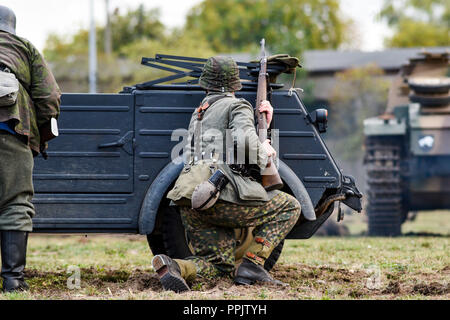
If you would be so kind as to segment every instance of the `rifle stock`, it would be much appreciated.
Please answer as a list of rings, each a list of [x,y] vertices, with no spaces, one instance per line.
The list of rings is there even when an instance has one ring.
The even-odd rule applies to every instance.
[[[266,114],[265,112],[259,113],[259,106],[261,105],[262,101],[267,99],[267,59],[264,47],[266,41],[262,38],[261,45],[261,50],[260,71],[259,70],[255,113],[256,111],[258,133],[260,141],[263,142],[267,140],[268,134],[268,127]],[[270,157],[266,169],[262,173],[262,184],[264,188],[268,191],[277,189],[281,189],[283,187],[283,183],[276,167],[273,161]]]

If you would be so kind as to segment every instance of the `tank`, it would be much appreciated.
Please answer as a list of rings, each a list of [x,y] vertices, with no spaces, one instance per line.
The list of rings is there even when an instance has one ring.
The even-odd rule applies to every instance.
[[[368,234],[375,236],[401,236],[401,226],[408,218],[413,219],[420,210],[450,209],[450,100],[449,91],[450,85],[449,56],[448,52],[423,52],[417,57],[412,58],[403,66],[391,85],[388,97],[388,104],[384,114],[364,120],[365,148],[364,164],[366,169],[368,202],[366,208],[368,219]]]

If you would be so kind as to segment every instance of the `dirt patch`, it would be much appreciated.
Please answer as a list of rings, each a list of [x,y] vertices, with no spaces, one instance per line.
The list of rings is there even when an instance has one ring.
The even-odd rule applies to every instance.
[[[445,274],[450,274],[450,265],[448,265],[442,269],[441,272]]]
[[[390,281],[386,288],[382,290],[382,294],[394,294],[396,295],[400,293],[401,291],[400,287],[400,283],[397,281]]]
[[[443,284],[435,282],[433,282],[428,284],[424,283],[415,284],[412,290],[412,293],[416,293],[421,294],[427,296],[432,296],[448,294],[450,293],[450,286],[447,284]]]
[[[331,286],[338,286],[342,284],[350,285],[355,282],[360,287],[364,273],[358,272],[351,272],[345,269],[337,269],[327,266],[313,267],[305,265],[298,264],[294,265],[277,265],[271,273],[273,277],[289,285],[285,287],[258,283],[252,286],[236,286],[231,277],[222,277],[209,280],[198,278],[190,284],[192,290],[190,298],[200,297],[205,298],[215,297],[220,299],[228,298],[252,297],[274,299],[290,299],[306,297],[320,297]],[[164,291],[155,273],[149,270],[136,269],[131,272],[120,270],[90,268],[80,268],[81,282],[81,289],[87,290],[98,297],[104,297],[105,293],[110,295],[126,291],[136,293],[145,292],[153,294],[163,294]],[[67,287],[67,280],[70,275],[65,270],[49,272],[27,269],[25,274],[31,292],[64,298],[70,291]],[[350,297],[366,295],[367,291],[361,290],[359,294],[350,292],[351,287],[347,293]]]
[[[103,299],[107,298],[124,299],[259,299],[319,299],[328,298],[349,299],[388,298],[405,294],[430,296],[443,298],[450,293],[449,284],[443,284],[424,276],[417,275],[419,283],[408,280],[391,279],[388,284],[381,287],[371,288],[367,285],[369,275],[364,269],[348,269],[325,265],[321,266],[313,266],[301,264],[275,265],[270,274],[275,278],[289,285],[285,287],[263,284],[256,284],[252,286],[236,286],[231,277],[216,278],[210,281],[198,278],[190,284],[192,291],[179,295],[164,291],[155,273],[151,270],[136,268],[130,271],[91,267],[80,269],[81,281],[81,288],[77,290],[70,290],[67,286],[69,275],[66,270],[61,270],[49,272],[30,269],[25,271],[26,279],[30,286],[30,295],[49,297],[55,299]],[[448,272],[450,268],[445,267],[443,272]]]
[[[132,288],[136,291],[143,291],[150,290],[158,292],[162,290],[161,285],[156,275],[156,274],[151,273],[144,271],[138,269],[129,277],[126,283],[127,286]]]

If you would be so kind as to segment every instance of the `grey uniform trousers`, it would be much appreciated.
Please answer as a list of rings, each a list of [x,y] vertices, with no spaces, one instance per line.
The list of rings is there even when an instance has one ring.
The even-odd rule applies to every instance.
[[[12,230],[19,231],[32,231],[32,218],[35,213],[33,204],[31,202],[34,192],[32,178],[32,174],[34,162],[32,153],[29,147],[17,137],[5,131],[0,131],[0,231],[8,231]]]

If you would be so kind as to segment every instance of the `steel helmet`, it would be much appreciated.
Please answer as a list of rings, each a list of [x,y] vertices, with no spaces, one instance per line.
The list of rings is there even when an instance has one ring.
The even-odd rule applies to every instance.
[[[238,67],[235,61],[230,57],[219,56],[215,56],[208,59],[204,66],[202,73],[199,79],[199,85],[203,88],[210,91],[227,92],[232,92],[240,90],[242,87],[240,80]]]
[[[0,31],[4,31],[12,34],[16,34],[16,17],[13,11],[7,7],[5,6],[0,5]]]

